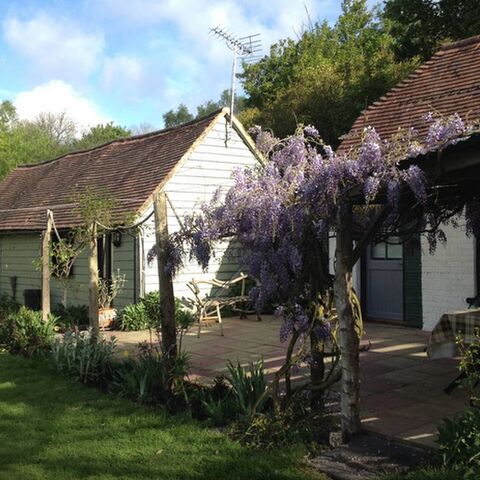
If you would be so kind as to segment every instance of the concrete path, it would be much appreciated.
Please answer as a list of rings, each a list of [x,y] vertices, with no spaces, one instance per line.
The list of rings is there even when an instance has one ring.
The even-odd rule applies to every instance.
[[[367,323],[365,336],[362,340],[362,345],[370,345],[370,350],[361,354],[361,380],[362,420],[365,430],[375,432],[399,440],[411,442],[425,446],[435,446],[436,426],[442,418],[449,417],[465,408],[467,398],[465,393],[460,387],[448,395],[443,392],[444,387],[457,375],[457,361],[453,359],[429,360],[424,352],[429,333],[409,328]],[[224,320],[224,337],[220,336],[219,325],[204,328],[199,339],[194,328],[183,339],[183,347],[191,356],[193,380],[211,382],[214,377],[225,372],[227,361],[246,363],[263,357],[266,369],[270,376],[281,366],[287,346],[279,341],[280,321],[272,317],[264,317],[260,323],[252,317],[246,320],[228,318]],[[107,336],[116,335],[120,350],[133,350],[140,341],[149,340],[149,332],[108,332]],[[295,375],[294,380],[301,381],[303,375],[307,374],[307,369],[303,368]]]

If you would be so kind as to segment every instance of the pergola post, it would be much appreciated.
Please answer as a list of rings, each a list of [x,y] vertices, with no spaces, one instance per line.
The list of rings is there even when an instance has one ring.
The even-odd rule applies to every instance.
[[[172,276],[167,270],[167,258],[168,228],[167,209],[166,196],[165,192],[161,191],[155,195],[154,200],[155,227],[158,271],[160,299],[160,308],[161,314],[160,323],[162,339],[162,345],[171,362],[175,360],[177,353],[175,311],[175,303],[173,287]]]
[[[42,296],[41,300],[42,318],[45,322],[47,320],[51,310],[50,299],[50,280],[51,276],[50,267],[50,252],[51,234],[53,222],[52,213],[51,211],[47,209],[46,229],[44,231],[42,235],[42,270],[41,268],[42,276]]]
[[[336,268],[334,280],[334,292],[339,328],[339,344],[341,355],[340,359],[341,367],[341,424],[343,441],[348,442],[352,436],[360,433],[361,428],[359,406],[360,395],[359,388],[359,339],[356,331],[351,300],[352,284],[352,268],[351,261],[353,253],[352,220],[352,209],[350,205],[343,204],[338,207],[336,231],[336,250],[335,254]]]
[[[98,290],[99,279],[98,266],[98,258],[97,253],[98,249],[97,238],[97,224],[94,222],[91,228],[89,243],[89,318],[89,323],[95,334],[99,334],[99,312],[98,299],[99,295]]]

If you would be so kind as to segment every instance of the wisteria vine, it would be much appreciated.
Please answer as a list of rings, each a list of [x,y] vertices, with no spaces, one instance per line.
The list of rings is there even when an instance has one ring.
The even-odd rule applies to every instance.
[[[265,163],[254,168],[239,169],[234,172],[234,185],[226,192],[218,191],[211,202],[202,206],[201,212],[185,217],[182,230],[172,235],[168,269],[174,274],[181,268],[186,257],[197,261],[206,269],[215,253],[214,244],[225,239],[234,238],[239,247],[241,268],[258,280],[258,286],[251,291],[258,310],[272,303],[284,320],[280,333],[282,340],[290,338],[293,332],[307,332],[325,340],[330,334],[329,323],[315,313],[315,303],[332,285],[326,264],[325,241],[336,229],[336,212],[341,203],[353,201],[358,224],[362,224],[376,204],[388,205],[390,212],[383,226],[399,224],[405,191],[422,212],[421,227],[429,232],[432,244],[440,237],[438,218],[449,219],[450,212],[437,213],[435,205],[429,205],[429,181],[420,167],[411,161],[408,167],[403,161],[441,149],[467,138],[478,131],[478,123],[467,125],[457,114],[444,119],[430,114],[425,119],[430,125],[427,134],[422,138],[415,129],[400,132],[391,139],[382,139],[372,127],[364,129],[359,147],[338,154],[321,141],[314,126],[299,127],[294,135],[282,140],[256,126],[250,132],[265,157]],[[465,206],[467,232],[480,234],[480,198],[469,199]]]

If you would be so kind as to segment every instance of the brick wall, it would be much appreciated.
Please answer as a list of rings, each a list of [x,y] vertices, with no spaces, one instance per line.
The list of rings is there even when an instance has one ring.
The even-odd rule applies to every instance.
[[[423,330],[432,330],[441,315],[446,312],[466,308],[465,298],[474,295],[476,287],[475,282],[475,246],[474,239],[466,236],[462,223],[459,228],[443,227],[447,237],[446,245],[439,244],[434,254],[429,255],[428,243],[424,237],[421,242],[422,252],[423,326]]]

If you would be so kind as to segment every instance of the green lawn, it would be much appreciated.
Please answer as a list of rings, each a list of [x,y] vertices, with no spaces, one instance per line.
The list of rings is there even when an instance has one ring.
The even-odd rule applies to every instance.
[[[214,480],[257,479],[315,479],[323,478],[302,467],[300,452],[254,452],[231,440],[225,435],[205,427],[185,417],[170,417],[159,412],[154,412],[131,402],[98,392],[58,376],[41,362],[0,353],[0,480],[71,479],[210,479]]]

